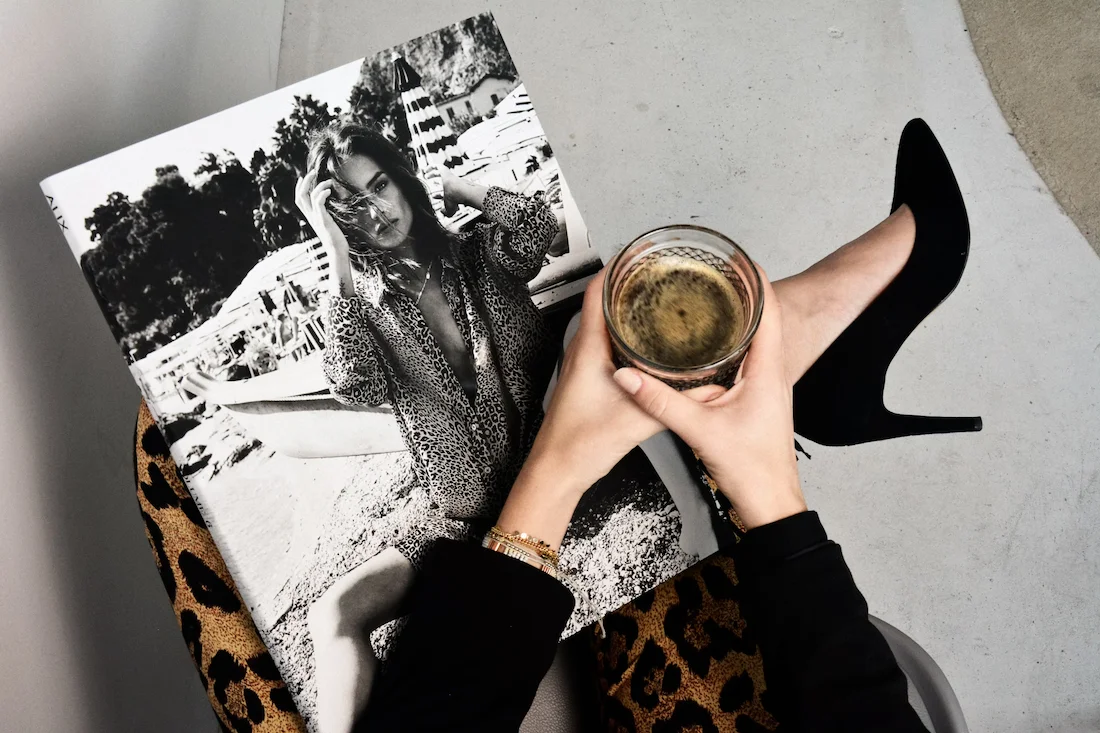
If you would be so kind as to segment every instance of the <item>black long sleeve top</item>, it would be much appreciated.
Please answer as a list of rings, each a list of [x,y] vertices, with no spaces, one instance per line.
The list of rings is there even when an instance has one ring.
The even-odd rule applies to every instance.
[[[560,582],[524,563],[478,546],[443,540],[433,551],[410,595],[408,624],[373,688],[370,705],[356,723],[355,731],[422,732],[446,731],[517,732],[555,653],[559,637],[574,606],[573,596]],[[760,645],[767,687],[777,702],[775,712],[783,731],[927,731],[907,699],[907,682],[883,636],[868,621],[868,606],[857,588],[838,545],[828,539],[816,512],[805,512],[749,531],[733,552],[742,592],[742,613]]]

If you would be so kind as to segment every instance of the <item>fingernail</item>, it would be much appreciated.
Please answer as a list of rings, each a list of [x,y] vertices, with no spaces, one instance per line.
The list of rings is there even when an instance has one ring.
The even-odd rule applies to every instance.
[[[622,389],[630,394],[636,394],[642,386],[642,380],[639,374],[635,370],[628,368],[623,368],[618,370],[613,374],[613,378]]]

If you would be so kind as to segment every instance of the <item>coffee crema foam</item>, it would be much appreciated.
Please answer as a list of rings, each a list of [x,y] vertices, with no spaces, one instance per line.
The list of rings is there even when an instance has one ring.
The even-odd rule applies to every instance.
[[[613,316],[617,332],[632,350],[649,361],[672,368],[693,368],[713,363],[730,354],[736,347],[743,332],[746,319],[744,305],[735,288],[722,273],[703,263],[687,257],[667,256],[645,259],[628,275],[617,298]]]

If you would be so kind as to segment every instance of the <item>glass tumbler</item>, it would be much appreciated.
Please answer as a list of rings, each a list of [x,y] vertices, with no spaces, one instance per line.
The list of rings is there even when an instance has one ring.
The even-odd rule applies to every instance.
[[[617,366],[637,368],[680,390],[709,384],[732,385],[760,321],[763,307],[763,287],[757,271],[746,252],[730,239],[715,230],[693,225],[672,225],[646,232],[620,250],[609,263],[603,291],[603,309]],[[628,344],[616,322],[626,281],[640,266],[665,258],[689,258],[710,267],[728,281],[740,302],[743,317],[739,333],[735,334],[732,349],[709,363],[684,367],[658,363],[640,354]]]

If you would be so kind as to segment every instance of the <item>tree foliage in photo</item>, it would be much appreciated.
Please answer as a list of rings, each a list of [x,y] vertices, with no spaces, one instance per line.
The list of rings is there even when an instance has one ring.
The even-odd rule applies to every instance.
[[[251,212],[259,203],[259,191],[250,173],[235,157],[207,154],[195,174],[196,185],[183,176],[175,164],[156,168],[154,183],[135,201],[116,191],[84,221],[95,246],[82,255],[81,265],[125,354],[134,360],[167,343],[205,321],[262,256],[264,246],[251,219]]]
[[[327,105],[308,95],[294,97],[294,106],[289,116],[276,122],[271,154],[258,149],[252,157],[250,168],[260,192],[260,201],[253,213],[254,222],[267,249],[273,251],[312,236],[294,201],[294,189],[298,178],[304,175],[310,134],[333,121],[340,110],[330,111]]]

